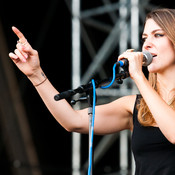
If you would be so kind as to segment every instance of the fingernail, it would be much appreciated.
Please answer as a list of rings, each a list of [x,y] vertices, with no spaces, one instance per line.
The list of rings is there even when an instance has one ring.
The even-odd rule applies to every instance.
[[[18,59],[18,56],[15,55],[15,59]]]
[[[27,59],[28,58],[28,54],[24,54],[25,58]]]
[[[26,59],[23,59],[23,62],[26,62]]]

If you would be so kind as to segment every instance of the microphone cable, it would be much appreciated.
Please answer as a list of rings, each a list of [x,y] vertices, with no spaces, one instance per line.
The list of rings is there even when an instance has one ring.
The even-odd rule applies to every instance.
[[[92,112],[92,116],[91,131],[91,138],[90,142],[89,155],[89,164],[88,171],[88,175],[91,175],[92,163],[92,158],[93,148],[93,144],[94,128],[95,114],[96,98],[96,87],[94,79],[92,79],[91,82],[92,82],[93,90],[93,101]],[[113,76],[112,80],[109,84],[105,86],[101,86],[102,89],[106,89],[110,87],[114,82],[116,77],[116,70],[115,72],[116,67],[118,64],[119,63],[114,63],[113,68]],[[120,64],[122,64],[121,62]]]
[[[105,86],[101,86],[100,88],[105,89],[109,88],[114,82],[116,77],[116,73],[115,69],[117,64],[116,62],[113,66],[113,76],[112,80],[109,84]]]
[[[93,89],[93,99],[92,114],[92,119],[91,130],[92,128],[91,132],[91,136],[90,147],[89,153],[90,151],[89,156],[89,164],[88,171],[88,175],[91,175],[92,164],[92,160],[93,146],[93,142],[94,128],[95,113],[96,99],[96,90],[95,83],[94,79],[90,80],[92,81]]]

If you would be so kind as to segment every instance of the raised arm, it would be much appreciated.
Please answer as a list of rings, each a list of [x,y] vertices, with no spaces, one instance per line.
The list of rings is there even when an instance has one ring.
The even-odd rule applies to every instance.
[[[53,86],[47,78],[40,66],[39,56],[37,51],[33,49],[24,36],[16,27],[12,27],[12,29],[17,36],[18,36],[19,40],[16,46],[14,53],[9,53],[10,57],[19,69],[25,74],[35,87],[45,104],[56,120],[68,131],[73,131],[83,133],[88,133],[88,122],[89,122],[87,109],[76,111],[69,105],[66,100],[55,101],[54,96],[59,93]],[[130,96],[128,97],[124,97],[117,100],[109,104],[103,105],[96,107],[96,111],[94,133],[97,134],[107,134],[119,131],[125,129],[132,129],[132,112],[134,105],[135,100],[135,96]],[[130,101],[130,103],[127,102]]]

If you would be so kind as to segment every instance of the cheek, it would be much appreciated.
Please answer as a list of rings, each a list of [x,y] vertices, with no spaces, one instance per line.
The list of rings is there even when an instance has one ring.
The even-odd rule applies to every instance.
[[[169,41],[163,43],[166,43],[164,48],[163,48],[159,51],[163,54],[161,54],[161,58],[165,61],[170,63],[174,63],[175,61],[175,48],[173,44],[168,40]]]
[[[169,63],[170,64],[175,64],[175,52],[173,48],[172,50],[168,51],[170,52],[165,52],[168,54],[164,54],[164,57],[167,59],[164,59],[164,61]]]

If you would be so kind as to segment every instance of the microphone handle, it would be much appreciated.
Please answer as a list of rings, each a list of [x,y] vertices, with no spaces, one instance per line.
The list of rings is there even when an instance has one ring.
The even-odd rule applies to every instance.
[[[66,91],[65,91],[61,93],[54,96],[55,101],[62,100],[60,99],[65,99],[76,94],[77,93],[73,90],[68,90]]]

